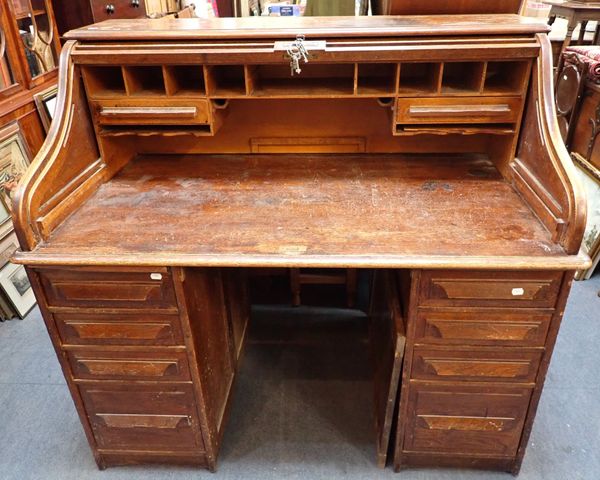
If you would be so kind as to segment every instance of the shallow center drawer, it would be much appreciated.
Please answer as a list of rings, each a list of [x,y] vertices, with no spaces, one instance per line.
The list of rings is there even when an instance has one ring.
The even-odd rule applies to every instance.
[[[205,99],[177,99],[173,98],[155,99],[145,99],[141,102],[139,99],[119,98],[117,99],[109,99],[91,102],[93,112],[98,124],[105,125],[190,125],[200,124],[204,125],[210,123],[209,102]]]
[[[80,386],[80,391],[98,447],[107,449],[122,448],[141,450],[205,449],[200,433],[191,386],[159,387],[138,385],[132,386]]]
[[[176,309],[176,301],[172,279],[168,269],[117,271],[82,269],[42,269],[38,270],[45,293],[47,302],[50,307],[109,307],[171,309]]]
[[[421,277],[419,306],[497,306],[553,308],[556,302],[562,278],[562,272],[544,271],[540,272],[522,271],[463,271],[442,270],[438,271],[424,271]]]
[[[467,124],[490,123],[514,123],[518,120],[522,107],[522,99],[518,97],[460,97],[452,98],[430,97],[428,98],[398,98],[397,102],[396,117],[397,123],[404,124]]]

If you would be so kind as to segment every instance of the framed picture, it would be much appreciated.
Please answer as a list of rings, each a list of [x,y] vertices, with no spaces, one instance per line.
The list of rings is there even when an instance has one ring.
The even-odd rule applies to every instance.
[[[33,308],[36,302],[34,294],[32,289],[24,266],[8,263],[0,271],[0,286],[4,291],[20,317],[24,318],[29,311]]]
[[[57,101],[58,88],[56,86],[34,95],[34,100],[40,117],[46,134],[49,131],[52,120],[54,118]]]
[[[582,248],[591,258],[593,263],[589,269],[578,273],[577,278],[585,280],[591,277],[600,260],[600,171],[590,163],[577,154],[573,154],[578,173],[584,189],[587,200],[587,219]]]
[[[5,127],[0,130],[0,199],[9,212],[12,210],[12,199],[17,186],[28,166],[31,160],[31,155],[20,130],[19,125],[15,122]]]
[[[14,229],[13,225],[10,211],[9,206],[5,205],[4,200],[0,197],[0,241],[2,240],[12,233]]]

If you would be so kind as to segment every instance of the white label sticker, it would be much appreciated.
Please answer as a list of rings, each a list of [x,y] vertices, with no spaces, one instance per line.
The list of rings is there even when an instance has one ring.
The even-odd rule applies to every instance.
[[[151,279],[154,280],[162,280],[162,274],[158,273],[151,273],[150,276]]]
[[[512,295],[515,296],[520,296],[524,295],[525,291],[523,288],[513,288],[512,291]]]

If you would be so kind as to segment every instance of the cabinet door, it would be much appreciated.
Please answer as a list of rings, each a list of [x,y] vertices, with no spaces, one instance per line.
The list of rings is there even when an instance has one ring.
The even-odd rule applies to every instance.
[[[398,399],[398,393],[406,340],[405,327],[403,321],[394,273],[387,271],[377,271],[374,276],[371,295],[370,316],[370,345],[374,377],[374,388],[375,424],[377,436],[377,462],[381,468],[385,467],[396,403]]]

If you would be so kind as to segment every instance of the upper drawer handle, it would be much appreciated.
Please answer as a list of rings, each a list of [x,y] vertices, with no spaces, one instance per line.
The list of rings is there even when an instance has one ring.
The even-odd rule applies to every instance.
[[[442,116],[453,115],[475,115],[479,114],[492,115],[503,115],[511,112],[510,106],[506,104],[500,104],[496,105],[483,106],[479,105],[459,105],[437,106],[409,106],[409,114],[417,116],[421,115],[432,116],[438,115]]]
[[[150,116],[159,117],[173,117],[175,116],[187,118],[195,118],[197,115],[197,107],[102,107],[99,112],[102,117],[113,116],[146,117]]]
[[[114,4],[107,4],[106,7],[106,13],[110,15],[115,13],[115,8]]]

